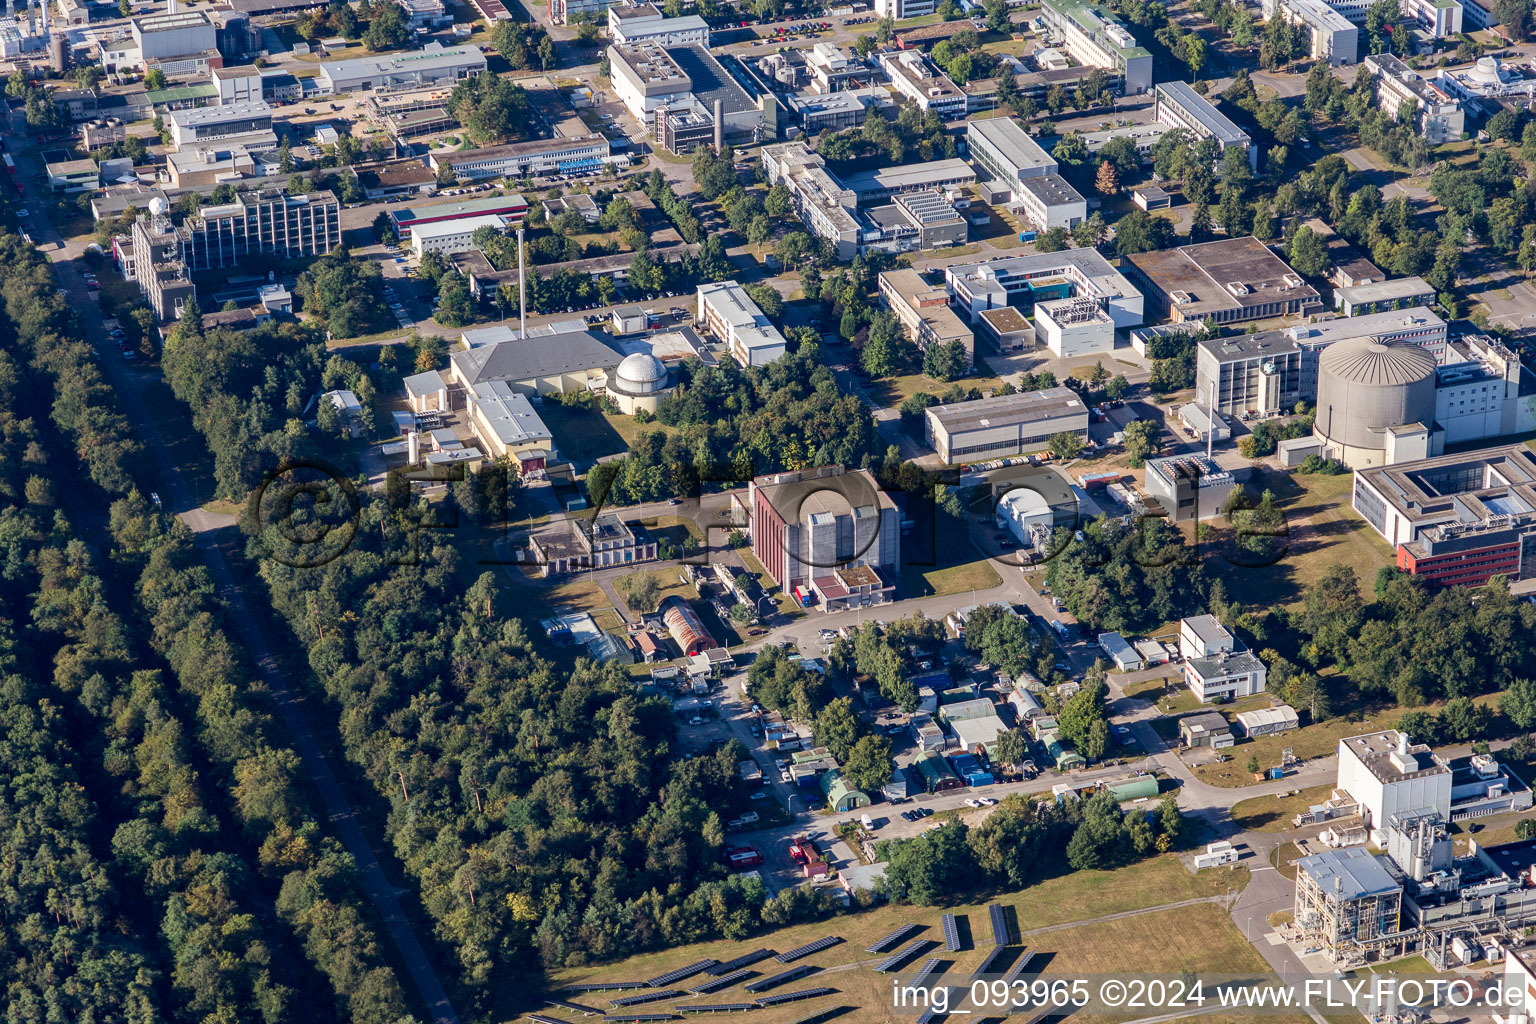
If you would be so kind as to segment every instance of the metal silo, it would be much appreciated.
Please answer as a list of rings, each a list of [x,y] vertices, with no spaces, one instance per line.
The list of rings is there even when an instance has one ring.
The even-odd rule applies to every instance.
[[[1389,343],[1370,338],[1355,338],[1336,343],[1323,350],[1319,362],[1318,399],[1314,431],[1333,455],[1352,468],[1385,464],[1392,428],[1418,423],[1431,427],[1435,413],[1435,358],[1429,351],[1411,343]]]

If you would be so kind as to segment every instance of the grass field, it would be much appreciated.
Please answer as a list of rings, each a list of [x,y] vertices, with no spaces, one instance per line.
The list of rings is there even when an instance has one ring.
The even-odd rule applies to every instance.
[[[564,406],[556,401],[546,401],[540,411],[540,416],[549,428],[561,455],[566,459],[576,462],[591,461],[605,456],[624,453],[628,450],[630,442],[615,429],[609,418],[596,409],[577,409]]]
[[[984,558],[973,562],[952,566],[927,569],[915,566],[903,567],[902,574],[905,591],[908,596],[919,596],[925,594],[936,596],[960,594],[975,590],[986,590],[997,586],[1003,581],[988,560]]]
[[[898,406],[906,399],[919,392],[925,392],[938,396],[956,384],[967,390],[973,387],[979,388],[985,397],[1002,384],[1001,378],[987,374],[963,378],[953,382],[940,382],[919,373],[877,379],[869,384],[868,389],[870,396],[884,406],[891,407]]]
[[[1285,878],[1294,881],[1296,876],[1295,861],[1300,859],[1300,851],[1294,843],[1285,843],[1271,851],[1269,858],[1270,864]]]
[[[1289,827],[1292,818],[1309,807],[1326,800],[1333,787],[1329,784],[1300,791],[1288,796],[1262,796],[1240,801],[1231,808],[1231,816],[1233,823],[1245,830],[1273,832]]]

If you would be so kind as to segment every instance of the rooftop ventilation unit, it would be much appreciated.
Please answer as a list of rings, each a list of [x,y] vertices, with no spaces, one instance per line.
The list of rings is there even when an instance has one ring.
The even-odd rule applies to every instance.
[[[1171,293],[1171,300],[1177,305],[1182,305],[1190,303],[1193,297],[1187,292],[1182,290],[1176,290]]]
[[[1226,286],[1230,293],[1236,296],[1243,296],[1248,294],[1251,290],[1245,283],[1239,282],[1229,282]]]

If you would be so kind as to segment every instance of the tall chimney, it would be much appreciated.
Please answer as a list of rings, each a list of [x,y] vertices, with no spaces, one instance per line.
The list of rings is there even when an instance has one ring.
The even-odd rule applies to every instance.
[[[519,263],[519,301],[520,323],[520,337],[526,339],[526,292],[524,242],[524,228],[520,225],[517,229],[517,235]]]
[[[410,465],[414,467],[419,463],[420,457],[420,442],[418,430],[412,430],[407,434],[408,448],[408,461]]]
[[[723,100],[718,98],[714,102],[713,107],[714,147],[717,154],[723,152]]]

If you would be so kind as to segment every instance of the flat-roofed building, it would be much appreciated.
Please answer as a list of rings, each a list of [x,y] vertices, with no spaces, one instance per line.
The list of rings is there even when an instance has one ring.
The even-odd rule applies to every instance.
[[[1136,327],[1143,323],[1143,299],[1141,293],[1094,248],[1065,250],[1054,253],[1034,253],[977,263],[951,265],[945,269],[946,287],[954,301],[953,305],[975,324],[985,310],[1035,302],[1044,299],[1087,296],[1096,300],[1109,314],[1116,328]]]
[[[1428,307],[1435,303],[1437,296],[1435,291],[1422,277],[1408,277],[1334,289],[1335,308],[1347,318],[1416,307]]]
[[[434,44],[420,50],[320,62],[317,79],[324,92],[336,94],[367,90],[389,90],[453,82],[473,77],[487,70],[486,57],[478,46],[469,45],[449,47]]]
[[[499,233],[505,233],[507,221],[499,214],[486,215],[416,224],[410,228],[410,244],[418,259],[428,252],[447,254],[465,251],[476,247],[473,241],[473,234],[482,227],[487,227]]]
[[[213,185],[223,181],[233,181],[254,176],[256,171],[256,159],[245,146],[222,147],[215,145],[207,145],[167,154],[167,167],[172,188],[190,188]]]
[[[652,42],[640,42],[629,45],[611,45],[607,50],[615,94],[624,103],[630,114],[643,122],[649,121],[651,112],[681,102],[692,94],[694,84],[676,60],[659,44]]]
[[[968,235],[967,221],[942,194],[935,190],[898,193],[893,200],[893,206],[901,215],[907,226],[899,235],[903,248],[908,248],[909,231],[915,235],[915,247],[922,250],[950,247],[964,244]]]
[[[1048,447],[1050,437],[1059,433],[1070,433],[1087,442],[1090,415],[1080,396],[1069,388],[1058,387],[931,407],[925,411],[927,441],[947,466],[979,462],[1043,450]]]
[[[975,170],[962,159],[943,159],[860,172],[843,176],[841,180],[844,187],[853,192],[859,204],[869,204],[882,201],[899,194],[932,190],[944,191],[962,188],[974,183],[977,177]]]
[[[505,457],[513,461],[523,479],[542,479],[548,464],[559,459],[552,433],[534,408],[526,395],[515,390],[506,381],[486,381],[474,386],[466,395],[470,423],[481,446],[491,458]]]
[[[917,272],[910,269],[881,272],[877,277],[879,292],[902,325],[907,335],[922,352],[930,347],[958,341],[965,347],[967,367],[974,365],[974,333],[949,307],[947,290],[941,285],[928,285]]]
[[[182,240],[182,258],[190,269],[197,272],[238,266],[245,257],[259,253],[290,259],[322,256],[341,244],[340,201],[330,190],[294,196],[276,187],[238,194],[232,203],[203,207],[184,220],[178,232]]]
[[[861,249],[862,226],[855,215],[858,198],[825,168],[825,161],[800,141],[762,147],[763,167],[770,185],[783,183],[789,189],[800,217],[813,234],[831,244],[838,260],[851,260]]]
[[[1114,351],[1115,325],[1109,313],[1092,297],[1080,296],[1038,302],[1035,307],[1036,338],[1059,358],[1071,358]]]
[[[1234,475],[1203,455],[1182,455],[1146,460],[1143,488],[1167,513],[1169,518],[1176,522],[1209,518],[1218,515],[1235,485]]]
[[[1459,140],[1465,130],[1465,116],[1460,100],[1426,79],[1389,52],[1367,56],[1363,65],[1375,78],[1376,95],[1382,110],[1395,121],[1402,120],[1404,113],[1411,107],[1413,128],[1432,146]]]
[[[709,24],[697,14],[666,18],[654,4],[637,4],[632,6],[611,7],[608,11],[609,35],[615,45],[623,46],[646,41],[668,46],[696,43],[707,47],[710,43]]]
[[[264,99],[260,69],[252,65],[236,65],[238,66],[215,68],[210,71],[210,79],[217,92],[216,103],[223,104],[259,101]]]
[[[1059,164],[1010,116],[968,121],[966,129],[968,147],[972,158],[985,173],[988,188],[998,191],[1006,191],[1016,198],[1019,185],[1025,179],[1058,174]]]
[[[550,0],[549,5],[551,23],[559,25],[570,24],[575,17],[582,14],[591,15],[594,19],[601,21],[605,11],[627,2],[627,0]],[[501,4],[501,0],[476,0],[477,5],[483,3]]]
[[[1014,352],[1036,347],[1037,339],[1034,325],[1017,309],[1010,305],[996,308],[981,310],[978,320],[1003,353]]]
[[[153,14],[130,19],[129,34],[140,54],[145,68],[161,66],[166,61],[216,51],[217,41],[216,28],[206,14],[196,11],[180,11],[173,13]]]
[[[263,100],[257,99],[205,107],[173,111],[166,118],[174,145],[177,149],[205,142],[262,132],[271,132],[273,127],[272,107]]]
[[[1064,49],[1080,63],[1116,71],[1123,77],[1125,95],[1140,95],[1152,88],[1153,60],[1151,52],[1140,46],[1130,31],[1103,8],[1087,0],[1043,0],[1040,16],[1053,38],[1059,38]]]
[[[1240,416],[1270,415],[1293,406],[1299,401],[1316,402],[1318,392],[1318,366],[1322,351],[1335,342],[1365,337],[1382,342],[1412,342],[1428,350],[1438,362],[1444,362],[1448,330],[1446,322],[1427,308],[1416,307],[1397,311],[1369,314],[1255,333],[1199,341],[1196,352],[1196,401],[1221,413]]]
[[[804,606],[820,598],[824,610],[889,601],[901,562],[900,511],[868,471],[831,466],[756,477],[749,486],[752,550],[774,582]]]
[[[429,157],[429,165],[435,172],[446,166],[460,179],[477,180],[506,176],[517,177],[545,175],[550,173],[573,174],[595,173],[608,164],[627,162],[627,158],[614,155],[612,142],[601,133],[570,138],[540,139],[464,151],[435,150]]]
[[[1142,165],[1150,165],[1153,160],[1153,151],[1162,138],[1174,129],[1162,123],[1149,123],[1120,126],[1080,134],[1091,159],[1096,157],[1114,139],[1126,139],[1132,144]]]
[[[1397,567],[1437,585],[1482,585],[1494,575],[1504,575],[1512,580],[1524,578],[1528,566],[1536,566],[1536,457],[1524,445],[1509,445],[1360,470],[1354,474],[1352,507],[1395,549]]]
[[[1358,29],[1345,17],[1322,0],[1263,0],[1262,8],[1265,19],[1280,17],[1292,24],[1302,27],[1309,35],[1311,57],[1326,60],[1332,65],[1346,65],[1356,63],[1358,58]]]
[[[882,53],[878,60],[896,91],[913,102],[923,111],[933,110],[946,120],[964,116],[968,108],[967,96],[950,78],[934,67],[924,55],[914,50]]]
[[[1177,322],[1210,318],[1219,324],[1307,314],[1321,310],[1320,294],[1254,236],[1225,239],[1128,256],[1124,267],[1127,277],[1145,292],[1155,308]]]
[[[743,367],[765,365],[781,357],[785,350],[785,339],[741,286],[734,280],[699,285],[697,293],[697,324],[722,341],[732,356]]]
[[[1158,121],[1171,127],[1183,128],[1199,139],[1214,139],[1223,155],[1228,148],[1240,147],[1246,154],[1252,170],[1257,171],[1257,151],[1248,135],[1187,83],[1177,80],[1157,84],[1155,88],[1155,115]]]
[[[841,48],[829,42],[817,42],[805,55],[806,65],[810,75],[812,86],[817,92],[826,94],[840,92],[851,88],[860,80],[868,82],[871,76],[871,68],[865,61],[849,54]]]
[[[391,221],[397,233],[403,237],[414,227],[429,224],[495,215],[514,223],[526,217],[530,203],[520,194],[513,193],[505,195],[428,204],[404,206],[390,211]]]
[[[1014,193],[1017,210],[1036,231],[1045,231],[1057,227],[1070,230],[1087,218],[1087,201],[1065,178],[1055,174],[1025,178],[1018,182]]]
[[[932,15],[937,11],[937,0],[875,0],[874,9],[877,16],[898,21]]]
[[[895,102],[888,90],[880,87],[871,87],[826,93],[797,93],[784,98],[790,112],[798,118],[805,134],[813,135],[823,131],[833,131],[861,125],[866,119],[871,108],[886,112],[895,107]]]
[[[1404,5],[1404,13],[1417,22],[1421,29],[1433,38],[1445,38],[1463,32],[1464,8],[1460,0],[1408,0]]]

